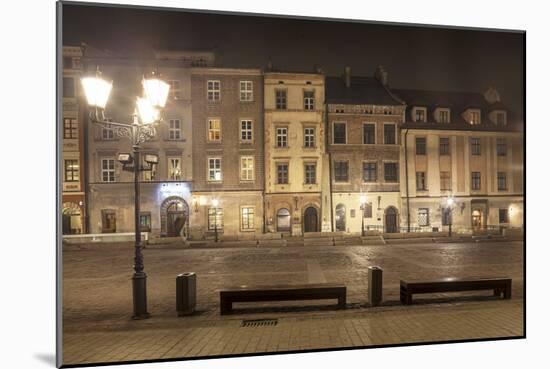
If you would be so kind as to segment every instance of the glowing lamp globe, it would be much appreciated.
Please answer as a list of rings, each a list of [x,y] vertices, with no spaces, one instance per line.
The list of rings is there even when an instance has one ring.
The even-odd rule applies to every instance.
[[[447,205],[451,206],[452,205],[454,204],[454,198],[450,197],[448,198],[447,199]]]
[[[141,98],[137,97],[137,103],[136,103],[139,116],[143,124],[149,124],[153,123],[159,119],[159,111],[153,106],[151,104],[149,100],[145,98]]]
[[[219,200],[217,199],[213,199],[212,201],[212,205],[215,207],[217,207],[219,204]]]
[[[366,203],[367,199],[365,195],[361,195],[360,198],[360,202],[363,206]]]
[[[86,77],[81,80],[87,101],[89,106],[104,109],[108,100],[110,93],[112,89],[112,83],[105,80],[98,76],[92,77]]]
[[[149,101],[151,105],[155,108],[164,108],[168,97],[170,86],[165,82],[159,79],[155,78],[146,79],[144,78],[142,82],[143,87],[145,96]]]

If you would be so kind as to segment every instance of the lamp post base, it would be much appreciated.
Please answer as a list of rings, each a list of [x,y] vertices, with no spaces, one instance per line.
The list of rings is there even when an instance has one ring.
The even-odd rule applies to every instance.
[[[150,317],[150,315],[147,311],[146,281],[147,277],[146,273],[142,272],[140,273],[134,273],[132,280],[133,290],[133,294],[134,312],[132,318],[135,320],[146,319]]]

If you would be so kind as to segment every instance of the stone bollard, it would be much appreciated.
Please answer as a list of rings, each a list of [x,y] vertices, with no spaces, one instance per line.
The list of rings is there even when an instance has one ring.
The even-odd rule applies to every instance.
[[[382,276],[383,272],[382,269],[376,266],[368,267],[368,289],[369,301],[371,306],[377,306],[381,304],[382,298]]]

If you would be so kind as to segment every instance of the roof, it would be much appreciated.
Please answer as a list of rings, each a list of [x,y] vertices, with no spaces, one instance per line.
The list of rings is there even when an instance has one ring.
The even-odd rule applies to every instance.
[[[404,128],[452,129],[465,130],[495,131],[516,131],[522,129],[522,119],[520,115],[516,114],[499,101],[493,103],[489,103],[482,93],[468,92],[439,91],[427,90],[403,89],[392,89],[392,92],[407,104]],[[479,109],[481,112],[481,124],[477,125],[471,125],[462,117],[462,113],[469,109]],[[496,126],[489,118],[489,113],[496,110],[504,110],[507,114],[507,126]],[[444,124],[435,122],[433,113],[436,108],[449,108],[451,113],[450,118],[450,123]],[[415,107],[427,107],[427,123],[413,122],[411,111]]]
[[[352,104],[356,105],[361,104],[386,105],[404,105],[404,103],[390,92],[379,80],[373,77],[367,77],[351,76],[350,81],[350,87],[346,86],[345,81],[343,77],[327,77],[325,82],[326,90],[326,101],[330,104]]]

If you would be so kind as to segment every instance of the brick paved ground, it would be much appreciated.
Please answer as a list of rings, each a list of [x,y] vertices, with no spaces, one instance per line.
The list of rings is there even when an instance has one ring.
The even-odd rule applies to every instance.
[[[379,246],[189,249],[145,249],[145,262],[148,279],[149,308],[153,318],[141,321],[131,321],[131,269],[127,266],[132,259],[132,245],[96,245],[79,248],[72,247],[64,251],[64,364],[187,357],[389,344],[411,342],[513,336],[521,335],[523,331],[523,291],[522,286],[523,244],[519,242],[518,243],[427,244]],[[325,282],[343,282],[348,288],[348,309],[340,311],[331,310],[332,301],[237,305],[236,315],[219,316],[217,290],[224,287],[250,283],[259,284]],[[399,305],[399,279],[441,278],[452,276],[510,276],[514,279],[512,300],[498,300],[489,292],[439,294],[416,299],[417,304],[409,307]],[[177,318],[175,312],[175,275],[186,271],[195,271],[198,277],[198,312],[192,317]],[[384,306],[376,308],[367,308],[367,266],[378,265],[384,269]],[[241,319],[279,318],[277,326],[241,327]]]

